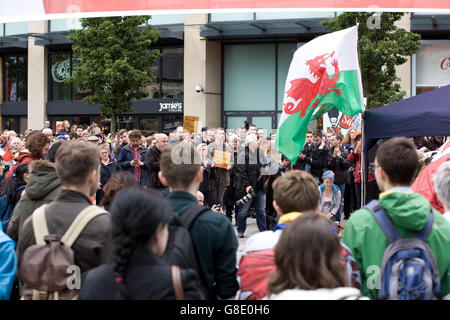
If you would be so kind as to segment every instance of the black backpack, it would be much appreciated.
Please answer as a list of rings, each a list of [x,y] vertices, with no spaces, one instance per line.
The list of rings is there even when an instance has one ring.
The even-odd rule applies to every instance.
[[[192,207],[185,212],[181,218],[175,214],[169,227],[169,237],[166,250],[162,256],[169,265],[177,265],[182,269],[195,269],[202,281],[203,287],[205,282],[203,278],[203,274],[199,267],[197,254],[193,245],[192,242],[189,231],[197,217],[211,208],[198,205]],[[206,295],[207,290],[204,291]]]

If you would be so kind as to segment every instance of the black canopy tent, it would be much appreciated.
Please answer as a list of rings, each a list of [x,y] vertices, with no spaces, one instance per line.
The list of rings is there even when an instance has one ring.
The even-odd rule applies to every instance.
[[[376,150],[378,147],[380,139],[403,136],[409,137],[422,136],[446,136],[450,135],[450,85],[418,95],[372,110],[368,110],[363,113],[363,160],[363,177],[364,193],[362,199],[365,204],[365,187],[368,176],[368,164],[374,161]]]

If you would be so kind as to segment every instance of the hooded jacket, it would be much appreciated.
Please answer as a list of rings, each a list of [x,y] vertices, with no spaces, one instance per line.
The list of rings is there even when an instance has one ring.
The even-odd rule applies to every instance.
[[[367,209],[362,208],[354,213],[347,223],[343,233],[343,241],[351,250],[361,272],[362,287],[361,293],[374,299],[378,294],[378,289],[369,290],[367,286],[368,280],[376,283],[376,272],[381,276],[377,269],[381,267],[383,255],[390,242],[373,216]],[[402,237],[411,237],[425,226],[430,216],[430,204],[427,199],[418,193],[414,193],[408,188],[394,188],[381,194],[379,202],[391,219],[395,227]],[[426,241],[432,251],[438,267],[441,278],[441,292],[442,298],[450,293],[450,224],[438,212],[434,210],[434,225]]]
[[[15,276],[17,269],[17,261],[15,251],[15,245],[14,241],[3,232],[1,224],[0,226],[0,300],[9,300],[12,290]]]
[[[18,203],[15,208],[7,229],[7,233],[14,241],[18,242],[18,233],[26,219],[32,214],[34,210],[43,205],[51,202],[56,199],[58,193],[61,188],[61,183],[57,175],[55,168],[46,166],[39,166],[34,168],[29,177],[29,179],[24,196]]]
[[[334,217],[339,209],[342,197],[342,195],[339,188],[334,184],[333,185],[333,192],[330,209],[324,206],[325,204],[324,191],[325,193],[325,185],[324,183],[319,186],[320,200],[319,204],[318,211],[326,214],[331,213]]]

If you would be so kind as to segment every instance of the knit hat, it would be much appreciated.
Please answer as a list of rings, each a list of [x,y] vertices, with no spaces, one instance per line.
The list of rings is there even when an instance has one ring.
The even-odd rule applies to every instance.
[[[327,178],[333,181],[334,181],[335,175],[332,170],[327,170],[323,173],[322,178],[323,180]]]

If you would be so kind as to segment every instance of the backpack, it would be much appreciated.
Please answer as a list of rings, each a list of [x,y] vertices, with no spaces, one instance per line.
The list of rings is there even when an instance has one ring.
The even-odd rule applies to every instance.
[[[5,194],[0,197],[0,214],[3,231],[6,232],[7,228],[8,225],[14,210],[14,204],[13,202],[9,202],[7,193]],[[13,201],[14,201],[16,194],[18,191],[24,189],[26,185],[22,185],[17,188],[14,192],[12,197]]]
[[[69,282],[71,276],[68,272],[68,268],[75,265],[74,253],[71,247],[89,222],[96,217],[103,214],[109,214],[105,210],[94,205],[89,206],[78,214],[63,236],[49,233],[46,221],[45,212],[47,205],[43,205],[34,211],[32,218],[33,227],[36,244],[27,248],[22,255],[20,267],[20,277],[24,283],[22,295],[22,300],[64,300],[77,299],[79,289],[70,289]]]
[[[271,276],[276,271],[276,267],[274,257],[274,248],[256,251],[251,251],[241,257],[237,274],[241,288],[239,296],[239,300],[260,300],[267,295],[267,286]]]
[[[166,249],[162,257],[169,265],[177,265],[182,269],[195,269],[202,280],[204,292],[206,295],[205,283],[202,277],[202,273],[199,267],[197,254],[193,245],[189,231],[196,218],[203,213],[211,209],[210,208],[198,205],[190,208],[184,213],[182,217],[175,215],[169,227],[169,237]]]
[[[430,234],[434,221],[434,213],[432,209],[427,223],[424,228],[416,233],[414,237],[408,238],[402,238],[394,226],[386,212],[376,200],[372,200],[366,207],[372,214],[391,243],[384,251],[381,268],[381,277],[380,288],[378,299],[399,300],[433,300],[441,298],[440,289],[440,277],[435,258],[431,250],[425,241]]]

